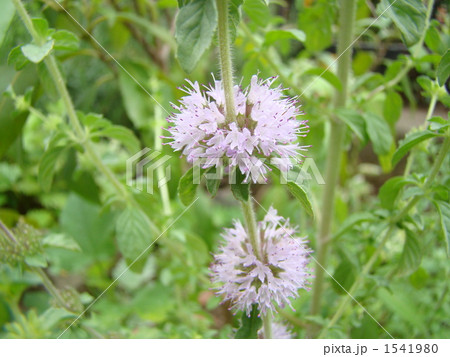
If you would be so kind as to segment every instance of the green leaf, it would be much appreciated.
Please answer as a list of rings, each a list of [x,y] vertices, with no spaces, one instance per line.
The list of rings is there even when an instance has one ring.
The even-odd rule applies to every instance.
[[[25,257],[25,262],[28,266],[33,267],[38,267],[43,268],[47,267],[48,264],[46,259],[43,255],[39,254],[31,256],[29,256]]]
[[[333,238],[335,239],[341,236],[347,232],[355,226],[363,222],[367,222],[374,221],[378,218],[371,213],[367,212],[362,212],[358,213],[355,213],[350,216],[341,224],[339,229],[337,233],[335,234]]]
[[[402,275],[405,274],[409,274],[416,270],[419,266],[421,262],[422,256],[422,249],[419,237],[416,233],[410,230],[405,228],[405,233],[406,235],[402,253],[400,258],[399,267],[399,271]]]
[[[355,266],[347,257],[343,256],[340,263],[336,269],[333,274],[332,285],[333,289],[337,294],[342,295],[346,295],[348,290],[350,289],[355,279],[357,274],[357,270]]]
[[[418,42],[425,28],[426,14],[426,8],[421,0],[382,0],[377,9],[380,14],[385,10],[386,10],[383,15],[390,18],[401,32],[403,41],[409,46],[413,45]]]
[[[305,32],[307,41],[305,42],[305,46],[308,51],[317,52],[322,50],[331,45],[333,37],[332,28],[335,17],[335,7],[327,0],[315,1],[311,7],[303,7],[303,8],[299,15],[298,24],[299,28]]]
[[[231,0],[229,4],[229,17],[230,21],[229,23],[230,29],[229,29],[231,37],[232,43],[236,37],[237,27],[238,27],[241,20],[240,8],[243,3],[243,0]]]
[[[263,0],[245,0],[243,4],[243,9],[252,22],[259,26],[264,27],[268,24],[268,20],[270,17],[270,13],[269,9]]]
[[[358,111],[352,109],[346,108],[340,108],[336,110],[336,114],[338,118],[345,122],[361,141],[364,145],[368,140],[368,136],[366,130],[366,126],[364,118]]]
[[[217,24],[217,12],[216,5],[214,0],[195,0],[190,3],[182,7],[179,12],[176,19],[176,31],[175,36],[178,44],[177,55],[178,60],[182,68],[189,73],[193,71],[204,52],[210,46]]]
[[[78,49],[79,47],[79,40],[77,36],[73,33],[69,31],[65,30],[59,30],[55,32],[54,32],[51,36],[55,42],[54,47],[55,50],[59,50],[74,51]]]
[[[140,143],[139,141],[131,130],[127,128],[122,126],[114,125],[115,126],[110,126],[94,134],[94,136],[101,136],[115,139],[121,142],[127,149],[131,153],[137,153],[140,149]]]
[[[15,13],[15,9],[14,5],[12,1],[4,1],[6,2],[2,2],[2,6],[0,14],[0,48],[1,46],[4,38],[8,30],[10,24],[13,18]]]
[[[124,106],[128,117],[137,128],[149,127],[149,120],[152,116],[152,112],[151,108],[152,102],[148,95],[128,74],[123,71],[119,71],[119,86]],[[125,65],[127,69],[129,67]]]
[[[135,207],[129,207],[120,214],[117,220],[116,227],[116,238],[118,247],[123,256],[128,259],[133,260],[137,258],[142,253],[154,243],[154,225],[143,211]]]
[[[50,190],[52,183],[54,174],[56,169],[56,165],[58,160],[68,147],[65,146],[57,146],[48,149],[41,158],[39,166],[38,179],[40,184],[44,191]]]
[[[20,70],[26,66],[29,62],[29,61],[22,52],[21,46],[19,45],[11,50],[8,56],[8,57],[7,61],[8,65],[14,65],[15,70],[19,71]]]
[[[205,171],[201,170],[200,169],[200,173],[195,172],[195,170],[199,170],[199,168],[194,166],[187,171],[180,179],[178,186],[178,194],[182,203],[186,206],[190,205],[195,200],[196,196],[196,192],[198,187],[200,183],[201,177]]]
[[[436,20],[432,20],[426,34],[425,41],[426,45],[434,52],[440,55],[444,54],[447,48],[442,39],[437,27],[440,26],[439,22]]]
[[[42,242],[44,246],[62,248],[73,251],[81,251],[81,249],[77,242],[72,238],[64,234],[60,233],[53,233],[43,238]]]
[[[429,129],[432,131],[436,131],[448,128],[450,125],[450,121],[448,120],[446,120],[441,117],[436,116],[429,119],[427,120],[430,122]]]
[[[28,44],[21,47],[22,52],[27,59],[34,63],[38,63],[42,61],[50,52],[52,49],[54,44],[54,40],[50,40],[41,46],[38,46],[34,44]]]
[[[414,184],[415,182],[407,178],[402,176],[398,177],[393,177],[386,181],[380,189],[378,196],[380,200],[381,207],[391,210],[395,207],[394,206],[395,202],[400,191],[405,185],[410,184]]]
[[[299,200],[305,210],[307,214],[314,218],[314,214],[311,203],[305,190],[296,183],[291,181],[287,181],[287,186],[292,195]]]
[[[389,153],[393,140],[390,128],[386,121],[381,117],[375,114],[371,113],[365,113],[363,117],[365,121],[367,134],[372,144],[374,151],[377,155],[385,155]]]
[[[419,313],[419,307],[415,305],[414,301],[414,297],[410,294],[405,289],[393,287],[394,290],[390,293],[386,288],[382,287],[378,290],[378,295],[380,302],[382,302],[393,315],[404,321],[409,323],[419,330],[419,331],[427,327],[423,314]]]
[[[64,320],[71,319],[73,322],[73,319],[77,318],[77,315],[62,308],[51,307],[38,317],[40,321],[43,329],[50,330],[56,327],[60,323]]]
[[[447,51],[442,57],[437,69],[437,75],[438,83],[440,86],[444,86],[445,82],[446,82],[450,75],[450,50],[447,50]]]
[[[300,30],[296,29],[276,29],[278,30],[274,30],[268,31],[265,35],[265,39],[264,44],[265,46],[269,46],[278,41],[281,40],[291,39],[296,40],[300,42],[304,42],[306,40],[306,36],[304,32]]]
[[[313,68],[304,72],[303,75],[313,75],[322,78],[328,82],[339,91],[342,90],[342,85],[339,79],[335,74],[328,70],[324,71],[324,69],[320,68]]]
[[[405,137],[405,139],[400,142],[399,146],[393,156],[392,159],[393,166],[396,166],[399,161],[415,146],[420,143],[424,141],[434,137],[439,136],[440,135],[427,130],[424,131],[416,132],[409,135]]]
[[[439,200],[435,200],[434,203],[438,211],[440,220],[440,225],[446,248],[448,258],[450,255],[450,204],[447,202]]]
[[[80,247],[83,253],[69,252],[64,253],[74,254],[81,259],[93,259],[98,260],[112,257],[115,253],[115,249],[112,237],[117,216],[110,211],[104,210],[97,204],[95,204],[73,193],[68,196],[65,206],[60,215],[60,223],[62,232],[73,238]],[[70,262],[63,263],[74,264]]]
[[[403,106],[403,101],[401,96],[396,92],[391,90],[386,93],[386,98],[384,104],[383,111],[383,115],[385,119],[393,129],[396,123],[399,119],[401,115]]]
[[[208,191],[211,195],[213,198],[216,195],[221,183],[222,179],[222,174],[223,170],[221,167],[217,168],[218,167],[212,167],[205,173],[205,177],[206,185]]]
[[[48,31],[49,33],[49,28],[47,20],[43,18],[32,18],[31,20],[35,31],[36,31],[41,40],[46,41],[47,41]]]
[[[245,177],[238,168],[236,168],[235,173],[236,178],[236,182],[231,184],[231,188],[233,195],[236,199],[241,201],[246,202],[249,200],[250,194],[250,183],[245,183]]]
[[[245,312],[243,313],[241,321],[241,327],[236,331],[235,339],[258,339],[258,332],[262,326],[262,321],[259,315],[259,312],[256,305],[254,304],[251,311],[250,316],[247,316]]]

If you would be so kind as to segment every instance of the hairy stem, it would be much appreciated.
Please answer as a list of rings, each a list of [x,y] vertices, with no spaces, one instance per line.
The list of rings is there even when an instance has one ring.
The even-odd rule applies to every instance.
[[[336,118],[331,121],[331,129],[327,160],[325,186],[322,202],[322,212],[317,243],[317,252],[316,277],[314,281],[313,293],[311,309],[311,315],[317,315],[320,311],[321,301],[324,282],[324,266],[326,265],[329,236],[333,219],[335,191],[338,184],[338,180],[343,142],[345,131],[345,125]],[[350,71],[351,59],[351,51],[350,47],[353,36],[353,31],[355,19],[356,5],[356,0],[340,0],[340,28],[338,40],[338,77],[342,84],[342,90],[336,93],[335,104],[335,108],[345,107],[348,95],[348,80]],[[314,331],[310,331],[310,335],[315,335]],[[315,329],[315,326],[311,325],[311,329]]]
[[[161,140],[163,120],[162,121],[163,114],[162,116],[162,111],[160,106],[154,106],[155,116],[155,130],[154,134],[155,142],[155,150],[162,151],[162,140]],[[171,209],[169,193],[167,183],[159,187],[163,208],[163,212],[166,216],[170,216],[172,213],[172,209]],[[161,165],[156,168],[157,174],[158,183],[162,181],[165,176],[164,171],[164,167]]]
[[[126,199],[130,200],[130,195],[123,185],[119,182],[111,171],[101,160],[96,153],[91,143],[86,137],[86,133],[79,120],[74,106],[55,58],[51,53],[44,60],[46,66],[49,72],[57,90],[64,103],[70,122],[76,135],[82,140],[86,153],[91,160],[108,179],[122,196]],[[25,26],[36,44],[40,45],[42,44],[42,40],[34,28],[31,19],[21,1],[22,0],[13,0],[15,7]]]
[[[232,62],[230,37],[229,30],[228,7],[228,0],[217,0],[218,18],[218,32],[219,52],[221,73],[221,77],[225,94],[226,118],[227,122],[231,122],[235,121],[236,117],[234,98],[233,71]]]
[[[328,325],[324,328],[319,337],[322,338],[326,332],[328,330],[340,319],[356,290],[358,289],[364,278],[369,272],[376,261],[379,255],[382,251],[386,243],[393,232],[398,222],[402,220],[417,203],[421,198],[417,196],[412,198],[397,215],[393,217],[388,228],[375,252],[374,252],[369,260],[365,265],[346,295],[342,299],[336,312]],[[423,186],[425,191],[434,181],[450,148],[450,137],[447,136],[442,146],[430,173]]]
[[[272,318],[269,312],[265,316],[264,314],[262,318],[263,320],[263,324],[264,338],[267,339],[271,339],[273,338],[272,333]]]
[[[33,267],[32,269],[36,274],[40,276],[42,282],[49,294],[57,301],[60,306],[70,311],[70,309],[67,304],[63,297],[61,295],[59,291],[54,285],[53,283],[43,269],[37,267]]]
[[[250,243],[256,256],[262,261],[261,247],[260,246],[258,236],[258,231],[257,224],[252,202],[253,198],[249,196],[249,200],[245,202],[241,202],[241,205],[244,216],[246,226]]]

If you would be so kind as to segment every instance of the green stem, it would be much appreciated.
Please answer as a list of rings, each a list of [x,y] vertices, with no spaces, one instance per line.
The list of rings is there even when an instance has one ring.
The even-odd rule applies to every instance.
[[[336,118],[333,118],[331,125],[330,140],[328,150],[326,170],[326,186],[323,194],[322,209],[322,214],[317,242],[317,262],[315,271],[316,275],[314,282],[311,310],[311,315],[317,315],[320,311],[321,301],[324,282],[324,268],[326,264],[328,249],[329,236],[333,219],[335,191],[338,185],[338,181],[342,151],[343,141],[345,134],[345,125]],[[342,85],[342,90],[336,93],[335,106],[337,108],[346,106],[348,94],[348,80],[350,71],[352,50],[349,47],[352,42],[356,8],[356,0],[340,0],[340,28],[338,40],[338,69],[337,73]],[[315,329],[315,326],[311,325],[311,329]],[[311,336],[316,333],[310,331]]]
[[[233,73],[229,31],[228,6],[228,0],[217,0],[218,18],[218,31],[219,53],[220,59],[221,77],[224,88],[225,95],[226,117],[227,122],[232,122],[236,120],[236,113],[235,109],[234,96]]]
[[[416,196],[410,200],[398,214],[392,218],[389,227],[376,250],[372,255],[368,262],[365,265],[355,281],[341,302],[336,312],[328,325],[324,328],[318,338],[323,338],[327,330],[329,330],[341,317],[351,299],[351,298],[359,287],[365,277],[369,272],[376,261],[379,255],[382,251],[388,239],[395,229],[397,223],[407,215],[412,208],[413,208],[421,198]],[[446,137],[434,164],[430,174],[425,182],[423,186],[423,190],[428,189],[435,179],[450,148],[450,137]]]
[[[126,200],[130,200],[130,195],[123,185],[119,182],[111,171],[101,160],[96,153],[91,143],[86,137],[86,133],[80,123],[71,98],[66,86],[62,75],[55,58],[50,53],[44,60],[44,61],[59,94],[63,101],[71,124],[76,134],[80,139],[84,145],[87,154],[91,160],[98,168],[111,182],[117,190]],[[35,42],[39,45],[42,45],[42,40],[34,28],[31,19],[21,1],[22,0],[13,0],[15,7],[25,26]]]
[[[269,312],[267,314],[262,316],[263,322],[264,339],[272,339],[272,318]]]
[[[161,138],[163,121],[161,120],[162,116],[162,111],[160,106],[154,106],[155,114],[155,126],[154,130],[155,146],[155,150],[162,152],[162,142]],[[163,184],[159,189],[161,196],[162,203],[163,207],[163,213],[167,216],[172,215],[172,209],[171,209],[169,193],[167,184]],[[164,179],[164,169],[162,165],[157,167],[157,178],[158,182]]]
[[[47,275],[42,269],[37,267],[30,268],[39,276],[40,276],[42,282],[49,294],[53,296],[60,306],[70,311],[70,309],[67,304],[63,297],[61,295],[59,291],[54,285],[53,283]]]
[[[430,103],[424,123],[421,125],[420,129],[425,129],[427,122],[433,115],[437,102],[438,97],[437,93],[433,93],[432,97],[431,98]],[[415,150],[413,149],[410,153],[407,159],[406,166],[405,164],[404,176],[406,177],[410,172],[413,165],[414,160],[414,156]]]
[[[18,242],[16,238],[15,238],[13,234],[8,228],[2,221],[0,218],[0,229],[4,232],[6,237],[11,240],[13,244],[18,244]]]
[[[252,197],[249,197],[249,200],[245,202],[241,201],[241,205],[244,216],[245,221],[249,239],[250,242],[257,258],[262,261],[261,247],[260,246],[258,236],[258,231],[257,224],[252,202]]]

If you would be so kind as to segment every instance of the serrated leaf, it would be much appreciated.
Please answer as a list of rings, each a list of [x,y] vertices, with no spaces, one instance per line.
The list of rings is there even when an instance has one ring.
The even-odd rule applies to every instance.
[[[394,23],[400,31],[404,42],[409,46],[413,45],[418,42],[425,28],[426,14],[426,8],[421,0],[382,0],[377,10],[380,14],[385,10],[386,10],[383,15],[389,17]]]
[[[434,137],[439,136],[440,135],[427,130],[424,131],[416,132],[409,135],[402,141],[400,142],[399,146],[393,156],[392,159],[393,166],[396,166],[399,161],[415,146],[424,141]]]
[[[447,51],[442,57],[437,69],[437,74],[438,85],[443,86],[449,77],[450,75],[450,50],[447,50]]]
[[[29,61],[22,52],[21,46],[19,45],[11,50],[8,56],[8,57],[7,61],[8,65],[14,65],[15,70],[20,70],[26,66],[29,62]]]
[[[62,308],[50,307],[52,308],[47,309],[44,313],[39,316],[39,320],[41,321],[41,325],[43,329],[49,330],[53,329],[56,325],[66,319],[73,319],[77,318],[77,315]]]
[[[306,40],[306,36],[304,32],[300,30],[296,29],[278,29],[276,30],[272,30],[268,31],[265,35],[265,39],[264,44],[265,46],[269,46],[278,41],[281,40],[291,39],[296,40],[300,42],[304,42]]]
[[[78,49],[79,45],[79,40],[77,36],[73,33],[69,31],[65,30],[59,30],[55,32],[51,35],[51,36],[55,42],[54,44],[54,48],[55,50],[59,50],[74,51]]]
[[[440,221],[440,225],[446,248],[447,256],[450,256],[450,205],[449,203],[444,201],[436,200],[434,202],[439,214]]]
[[[308,51],[317,52],[326,48],[332,43],[333,35],[332,28],[335,18],[335,7],[327,0],[318,0],[320,1],[315,1],[313,5],[309,7],[304,7],[299,15],[299,19],[298,22],[299,28],[305,32],[307,40],[304,45]]]
[[[399,267],[399,272],[402,274],[409,274],[416,270],[419,266],[421,262],[422,256],[422,249],[419,237],[416,233],[408,229],[405,229],[405,233],[406,235],[402,253],[400,258]]]
[[[95,136],[101,136],[115,139],[121,142],[127,149],[131,153],[137,153],[140,149],[140,143],[139,141],[131,130],[127,128],[122,126],[115,125],[113,126],[109,126],[95,133]]]
[[[56,169],[56,165],[58,160],[68,147],[64,146],[57,146],[48,149],[44,154],[41,159],[39,165],[38,179],[40,184],[44,191],[50,190],[52,183],[54,174]]]
[[[268,24],[268,18],[270,18],[270,13],[269,9],[263,0],[245,0],[243,5],[243,9],[246,14],[253,22],[259,26],[264,27]]]
[[[381,117],[375,114],[371,113],[365,113],[363,117],[365,121],[367,134],[372,144],[374,152],[378,155],[385,155],[389,153],[393,140],[390,128],[386,121]]]
[[[355,266],[347,257],[343,256],[340,263],[337,267],[333,274],[332,285],[333,289],[337,294],[342,295],[346,295],[348,290],[350,289],[355,279],[357,274],[357,270]]]
[[[237,167],[235,171],[236,178],[236,182],[231,184],[231,188],[233,195],[236,199],[241,201],[246,202],[249,200],[250,194],[250,184],[245,182],[245,177]]]
[[[143,211],[135,207],[129,207],[123,211],[117,220],[116,225],[116,238],[118,247],[123,256],[127,259],[133,260],[135,259],[148,248],[149,248],[154,240],[154,225]]]
[[[314,217],[314,214],[311,203],[305,190],[296,183],[291,181],[287,181],[287,186],[292,195],[299,200],[306,212],[306,213],[312,217]]]
[[[335,239],[341,236],[347,232],[355,226],[363,222],[375,221],[376,217],[371,213],[367,212],[360,212],[362,213],[357,213],[353,214],[346,219],[345,220],[340,226],[339,230],[338,231],[334,236]]]
[[[177,54],[178,61],[183,69],[189,73],[193,71],[204,52],[210,46],[217,24],[217,12],[216,5],[214,0],[195,0],[190,3],[182,7],[179,12],[176,19],[176,28],[175,37],[178,45]]]
[[[241,15],[240,8],[243,3],[243,0],[231,0],[229,4],[229,28],[231,40],[233,42],[235,41],[237,28],[241,20]]]
[[[257,305],[253,305],[252,310],[249,317],[244,312],[241,320],[241,327],[236,331],[235,339],[254,339],[258,338],[258,332],[262,326],[262,321],[259,315],[259,311],[258,310]]]
[[[212,167],[205,173],[205,177],[206,185],[208,191],[211,195],[213,198],[216,195],[222,180],[222,171],[223,171],[221,167],[217,168],[218,167]]]
[[[384,104],[383,111],[383,115],[385,119],[393,129],[396,123],[400,118],[403,106],[403,101],[400,95],[396,92],[391,90],[386,93],[386,98]]]
[[[395,207],[394,206],[395,202],[400,191],[405,185],[409,184],[413,184],[414,182],[402,176],[400,177],[395,177],[391,178],[385,182],[381,188],[380,188],[378,196],[380,200],[381,207],[391,210]]]
[[[28,266],[33,267],[43,268],[47,267],[48,264],[46,259],[43,255],[39,254],[31,256],[26,256],[25,258],[25,262]]]
[[[44,246],[62,248],[73,251],[81,251],[80,247],[74,239],[64,234],[58,233],[54,233],[56,234],[50,234],[43,238],[42,242]]]
[[[335,74],[328,70],[325,71],[324,69],[320,68],[313,68],[304,72],[303,75],[313,75],[322,78],[328,82],[335,88],[340,91],[341,89],[342,91],[342,85],[339,79]]]
[[[355,110],[347,108],[340,108],[336,110],[336,114],[338,118],[345,122],[361,141],[364,145],[368,140],[368,136],[366,130],[366,126],[365,121],[363,117],[360,113]]]
[[[450,121],[448,120],[443,119],[442,117],[436,117],[438,116],[428,119],[429,123],[430,121],[429,129],[433,131],[441,130],[446,128],[450,126]]]
[[[35,31],[36,31],[41,40],[47,40],[47,36],[49,31],[49,28],[47,20],[43,18],[32,18],[31,20]]]
[[[33,44],[28,44],[21,47],[21,50],[24,56],[29,60],[34,63],[38,63],[42,61],[50,52],[52,49],[54,44],[54,40],[51,40],[40,46]]]
[[[200,172],[197,176],[197,172],[194,171],[200,169],[194,166],[187,171],[180,179],[178,186],[178,194],[182,203],[186,206],[190,205],[195,199],[198,186],[199,186],[201,177],[205,171],[200,170]]]

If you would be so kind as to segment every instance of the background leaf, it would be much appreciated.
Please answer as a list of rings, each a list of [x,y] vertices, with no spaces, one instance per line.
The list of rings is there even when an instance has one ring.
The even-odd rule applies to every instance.
[[[195,0],[181,8],[176,20],[176,32],[175,36],[178,44],[177,57],[182,68],[189,73],[193,71],[204,52],[209,47],[217,25],[217,10],[214,0]]]

